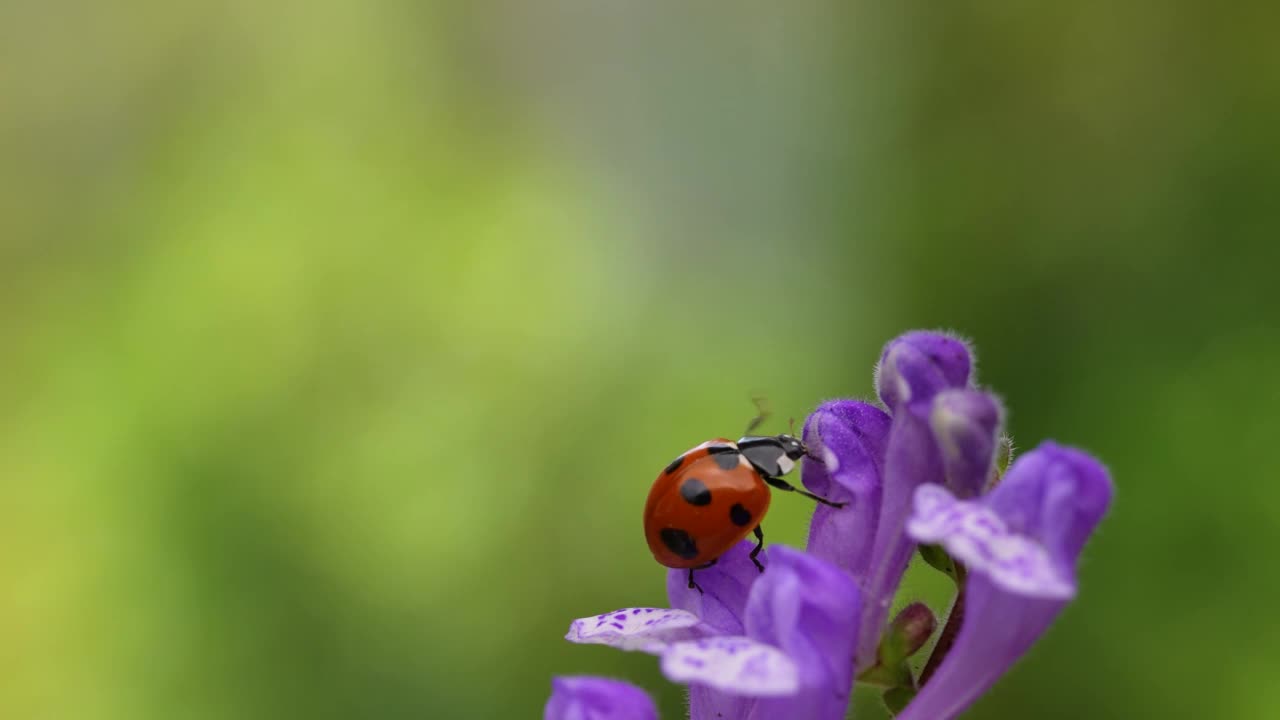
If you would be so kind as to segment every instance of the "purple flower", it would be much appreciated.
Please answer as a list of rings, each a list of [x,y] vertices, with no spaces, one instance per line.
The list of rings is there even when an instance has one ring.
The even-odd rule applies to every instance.
[[[544,709],[544,720],[657,720],[657,713],[651,700],[643,691],[625,682],[593,677],[557,677],[552,680],[552,695]]]
[[[668,590],[673,609],[629,608],[574,621],[566,638],[574,642],[602,644],[659,655],[663,674],[673,681],[690,684],[690,716],[696,720],[715,718],[758,719],[789,717],[839,720],[844,717],[853,680],[853,657],[860,596],[851,578],[829,562],[784,546],[774,546],[760,556],[768,571],[761,575],[748,558],[751,542],[743,542],[721,557],[717,564],[698,575],[704,593],[689,589],[684,571],[669,571]]]
[[[963,621],[953,647],[910,705],[899,716],[900,720],[946,720],[954,717],[983,693],[1034,643],[1076,593],[1076,563],[1082,547],[1110,504],[1112,485],[1105,467],[1083,452],[1047,442],[1014,462],[1002,482],[990,493],[975,501],[958,500],[945,488],[924,485],[916,492],[915,509],[907,530],[918,541],[942,544],[967,570]]]
[[[698,575],[705,594],[688,588],[685,571],[668,572],[668,594],[673,608],[629,608],[574,621],[567,636],[570,641],[602,644],[658,655],[666,678],[688,685],[691,720],[762,720],[773,717],[844,719],[854,677],[888,688],[885,697],[908,720],[953,718],[989,687],[1043,633],[1076,591],[1075,565],[1083,545],[1108,506],[1112,487],[1104,469],[1088,455],[1049,443],[1019,459],[993,491],[995,464],[1004,412],[993,395],[971,387],[972,356],[964,342],[936,333],[913,332],[887,344],[876,372],[877,389],[888,411],[864,402],[840,399],[822,404],[805,422],[803,438],[812,455],[803,462],[803,485],[817,494],[845,503],[844,508],[817,507],[810,529],[807,553],[776,545],[761,556],[767,571],[760,575],[748,558],[751,542],[743,542]],[[904,660],[923,646],[936,627],[932,612],[916,602],[889,628],[886,615],[916,543],[926,543],[954,577],[963,578],[963,589],[920,677],[915,677]],[[640,691],[613,681],[600,681],[618,703]],[[633,717],[624,715],[551,715],[547,717]]]
[[[854,576],[865,596],[865,611],[860,623],[859,671],[876,664],[877,650],[892,601],[916,544],[904,531],[915,489],[925,483],[947,484],[963,497],[976,496],[991,475],[1002,417],[1000,403],[988,393],[968,388],[972,361],[968,346],[960,340],[936,333],[912,332],[887,343],[876,371],[876,384],[890,415],[866,403],[836,400],[819,407],[806,423],[804,440],[819,456],[804,462],[803,483],[815,493],[832,492],[835,500],[848,500],[850,506],[839,510],[821,508],[815,512],[810,549],[837,562]]]

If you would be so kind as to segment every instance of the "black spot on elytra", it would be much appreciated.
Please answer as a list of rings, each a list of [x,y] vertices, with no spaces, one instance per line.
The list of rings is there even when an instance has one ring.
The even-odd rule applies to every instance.
[[[705,484],[697,478],[689,477],[682,482],[679,489],[684,500],[690,504],[696,506],[704,506],[710,504],[712,500],[711,493]]]
[[[740,454],[732,448],[711,455],[721,470],[732,470],[740,464]]]
[[[740,527],[746,526],[751,523],[752,519],[751,513],[740,503],[735,503],[730,510],[730,518],[733,523]]]
[[[669,550],[678,556],[685,559],[693,559],[700,553],[692,537],[684,530],[676,528],[663,528],[660,534],[662,540]]]
[[[685,456],[681,455],[674,459],[664,470],[664,474],[670,474],[675,472],[683,463]]]

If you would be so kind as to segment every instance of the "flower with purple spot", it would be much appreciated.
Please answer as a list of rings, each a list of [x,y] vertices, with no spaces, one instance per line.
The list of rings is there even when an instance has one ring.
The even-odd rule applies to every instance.
[[[1086,453],[1047,442],[1016,460],[1000,478],[996,458],[1002,446],[1003,409],[995,396],[972,385],[972,356],[966,343],[939,333],[911,332],[887,343],[874,377],[882,405],[838,399],[822,404],[805,421],[803,439],[811,454],[803,461],[802,482],[811,492],[846,504],[843,508],[819,506],[813,515],[806,552],[775,545],[759,556],[767,570],[760,575],[748,556],[753,544],[743,541],[698,575],[703,592],[689,589],[684,571],[668,571],[667,588],[672,608],[629,608],[573,621],[566,639],[656,655],[667,679],[688,685],[690,719],[765,720],[769,718],[844,719],[854,681],[882,687],[888,708],[906,720],[954,718],[983,693],[1035,642],[1077,592],[1076,564],[1081,550],[1109,505],[1112,489],[1106,470]],[[654,718],[648,696],[623,682],[592,678],[556,678],[546,720]],[[939,629],[933,613],[919,602],[908,605],[892,623],[887,616],[906,567],[917,547],[924,558],[956,580],[958,592],[947,621]],[[906,662],[936,633],[936,642],[918,674]]]

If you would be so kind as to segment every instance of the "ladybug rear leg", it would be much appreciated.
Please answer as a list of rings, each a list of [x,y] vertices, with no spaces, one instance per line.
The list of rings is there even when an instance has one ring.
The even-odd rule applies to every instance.
[[[714,559],[706,563],[696,567],[690,568],[688,574],[688,588],[698,590],[700,595],[704,594],[703,590],[694,580],[694,571],[709,568],[715,565],[718,559]]]
[[[749,557],[756,567],[759,572],[763,573],[765,568],[757,558],[763,548],[764,542],[764,536],[761,526],[757,525],[754,530],[754,534],[757,540],[757,545],[750,553]]]
[[[784,479],[776,477],[764,477],[764,480],[770,485],[781,490],[791,492],[795,492],[818,502],[832,507],[839,508],[844,507],[845,503],[841,502],[835,502],[800,489],[796,488]]]

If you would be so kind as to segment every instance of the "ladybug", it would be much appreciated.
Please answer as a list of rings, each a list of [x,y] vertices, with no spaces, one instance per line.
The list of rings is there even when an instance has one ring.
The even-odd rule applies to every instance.
[[[820,503],[839,508],[845,504],[831,501],[795,487],[783,479],[809,451],[801,441],[792,435],[754,436],[749,433],[764,419],[759,416],[749,425],[744,437],[735,442],[720,437],[700,444],[677,457],[659,474],[649,493],[644,512],[644,530],[649,547],[656,560],[666,567],[689,570],[689,588],[703,591],[694,581],[694,570],[712,567],[720,556],[752,532],[758,542],[749,557],[761,573],[765,569],[757,558],[763,547],[764,537],[759,523],[769,507],[771,498],[770,486],[784,491],[799,493]]]

